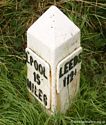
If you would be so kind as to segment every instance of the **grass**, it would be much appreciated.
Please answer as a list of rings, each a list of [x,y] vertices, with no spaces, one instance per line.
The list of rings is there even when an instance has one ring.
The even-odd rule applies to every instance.
[[[0,64],[0,125],[51,125],[82,125],[89,124],[85,121],[91,121],[90,124],[95,125],[102,124],[106,123],[106,62],[106,4],[105,0],[90,0],[86,1],[80,0],[71,0],[67,2],[55,1],[54,0],[50,2],[46,1],[42,2],[38,1],[38,2],[26,0],[1,0],[0,3]],[[81,36],[81,44],[83,48],[82,61],[81,79],[80,86],[80,90],[77,97],[74,101],[72,105],[68,110],[66,114],[62,114],[58,113],[53,116],[49,116],[44,112],[39,104],[35,101],[31,101],[28,97],[28,92],[26,88],[26,73],[25,54],[24,50],[26,46],[26,31],[31,24],[52,4],[57,5],[69,18],[74,21],[76,25],[80,27],[82,35]],[[82,121],[81,123],[77,123],[78,121]]]

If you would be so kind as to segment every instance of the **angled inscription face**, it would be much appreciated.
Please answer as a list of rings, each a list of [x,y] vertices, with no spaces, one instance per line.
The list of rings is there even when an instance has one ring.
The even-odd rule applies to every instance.
[[[79,57],[82,50],[82,49],[80,46],[78,49],[74,51],[71,55],[68,56],[59,63],[57,67],[57,93],[60,93],[64,88],[70,84],[71,84],[71,83],[74,79],[74,78],[79,70],[80,70],[81,66],[80,59],[80,57]]]
[[[48,109],[50,108],[50,67],[48,63],[46,62],[35,53],[33,51],[28,48],[26,48],[27,64],[27,86],[29,91],[35,96],[38,101]]]

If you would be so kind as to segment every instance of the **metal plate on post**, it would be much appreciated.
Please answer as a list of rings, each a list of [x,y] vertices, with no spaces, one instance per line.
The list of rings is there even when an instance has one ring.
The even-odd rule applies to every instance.
[[[75,51],[60,62],[57,67],[57,93],[61,93],[59,92],[61,91],[70,84],[71,84],[71,83],[74,79],[77,74],[78,70],[79,71],[81,67],[80,59],[79,56],[82,50],[82,49],[80,46],[79,48],[75,50]]]
[[[26,48],[27,62],[27,85],[28,89],[36,98],[36,99],[48,109],[50,109],[50,68],[49,64],[40,57],[30,49],[28,48]]]

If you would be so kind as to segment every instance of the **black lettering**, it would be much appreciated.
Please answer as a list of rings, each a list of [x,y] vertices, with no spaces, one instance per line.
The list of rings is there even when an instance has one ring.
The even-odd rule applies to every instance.
[[[31,88],[31,90],[34,94],[34,84],[32,82]]]
[[[60,78],[65,74],[63,73],[62,72],[62,68],[61,66],[59,73],[59,78]]]
[[[35,71],[33,74],[34,76],[34,80],[39,86],[41,82],[40,81],[40,77],[38,73],[37,75]]]
[[[38,64],[36,60],[34,60],[34,66],[36,71],[38,71]]]
[[[64,77],[63,81],[63,85],[65,88],[66,84],[66,77]]]
[[[28,58],[29,56],[28,57],[29,53],[27,50],[26,55],[26,63],[29,63],[30,65],[30,59]]]
[[[66,74],[69,70],[69,62],[66,62],[65,66],[64,64],[64,74]]]
[[[43,65],[39,64],[39,71],[42,76],[43,71],[42,70],[42,66]]]
[[[34,60],[34,67],[36,71],[40,71],[38,72],[45,77],[47,80],[47,77],[45,73],[45,67],[44,67],[40,64],[38,64],[37,60]]]
[[[75,75],[76,75],[77,71],[75,68],[75,71],[71,71],[71,73],[64,77],[63,82],[63,86],[65,87],[73,80]]]
[[[43,98],[43,100],[46,107],[47,105],[47,97],[44,93]]]
[[[41,101],[42,101],[42,97],[43,93],[41,89],[39,89],[39,95],[38,96]]]
[[[73,80],[74,72],[73,70],[70,74],[70,82]]]
[[[33,61],[33,57],[31,55],[30,57],[30,65],[32,65]]]
[[[63,67],[60,67],[59,74],[59,78],[60,78],[67,73],[73,68],[80,62],[80,55],[77,56],[77,54],[74,58],[67,62],[65,64]],[[63,69],[64,69],[64,70],[63,71]]]
[[[43,102],[46,107],[47,103],[47,96],[44,94],[43,93],[41,89],[37,89],[37,88],[36,84],[35,86],[33,82],[32,84],[31,81],[30,82],[28,78],[27,80],[27,84],[28,88],[33,92],[31,93],[35,93],[33,94],[38,98],[39,98],[40,101],[44,101]]]
[[[43,71],[42,72],[43,76],[47,79],[47,77],[45,73],[45,67],[43,67]]]
[[[38,73],[37,76],[37,84],[40,85],[40,77]]]
[[[37,89],[35,84],[35,93],[34,91],[35,96],[37,96],[38,97],[37,93]]]
[[[74,66],[74,59],[71,59],[69,62],[69,70],[71,70]]]
[[[70,80],[70,75],[68,73],[67,80],[67,85],[70,83],[69,78]]]
[[[34,78],[35,83],[37,78],[35,77],[37,77],[35,72],[33,73],[34,77]]]

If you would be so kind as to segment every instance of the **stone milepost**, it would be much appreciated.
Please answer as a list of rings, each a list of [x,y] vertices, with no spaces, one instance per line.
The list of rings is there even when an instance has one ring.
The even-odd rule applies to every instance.
[[[71,102],[72,102],[76,95],[79,88],[80,74],[81,65],[80,56],[81,51],[82,53],[82,49],[80,46],[80,29],[63,13],[55,6],[51,6],[35,23],[31,25],[27,32],[27,46],[26,50],[27,66],[27,87],[29,91],[45,108],[48,112],[53,113],[58,112],[56,111],[62,112],[66,112]]]

